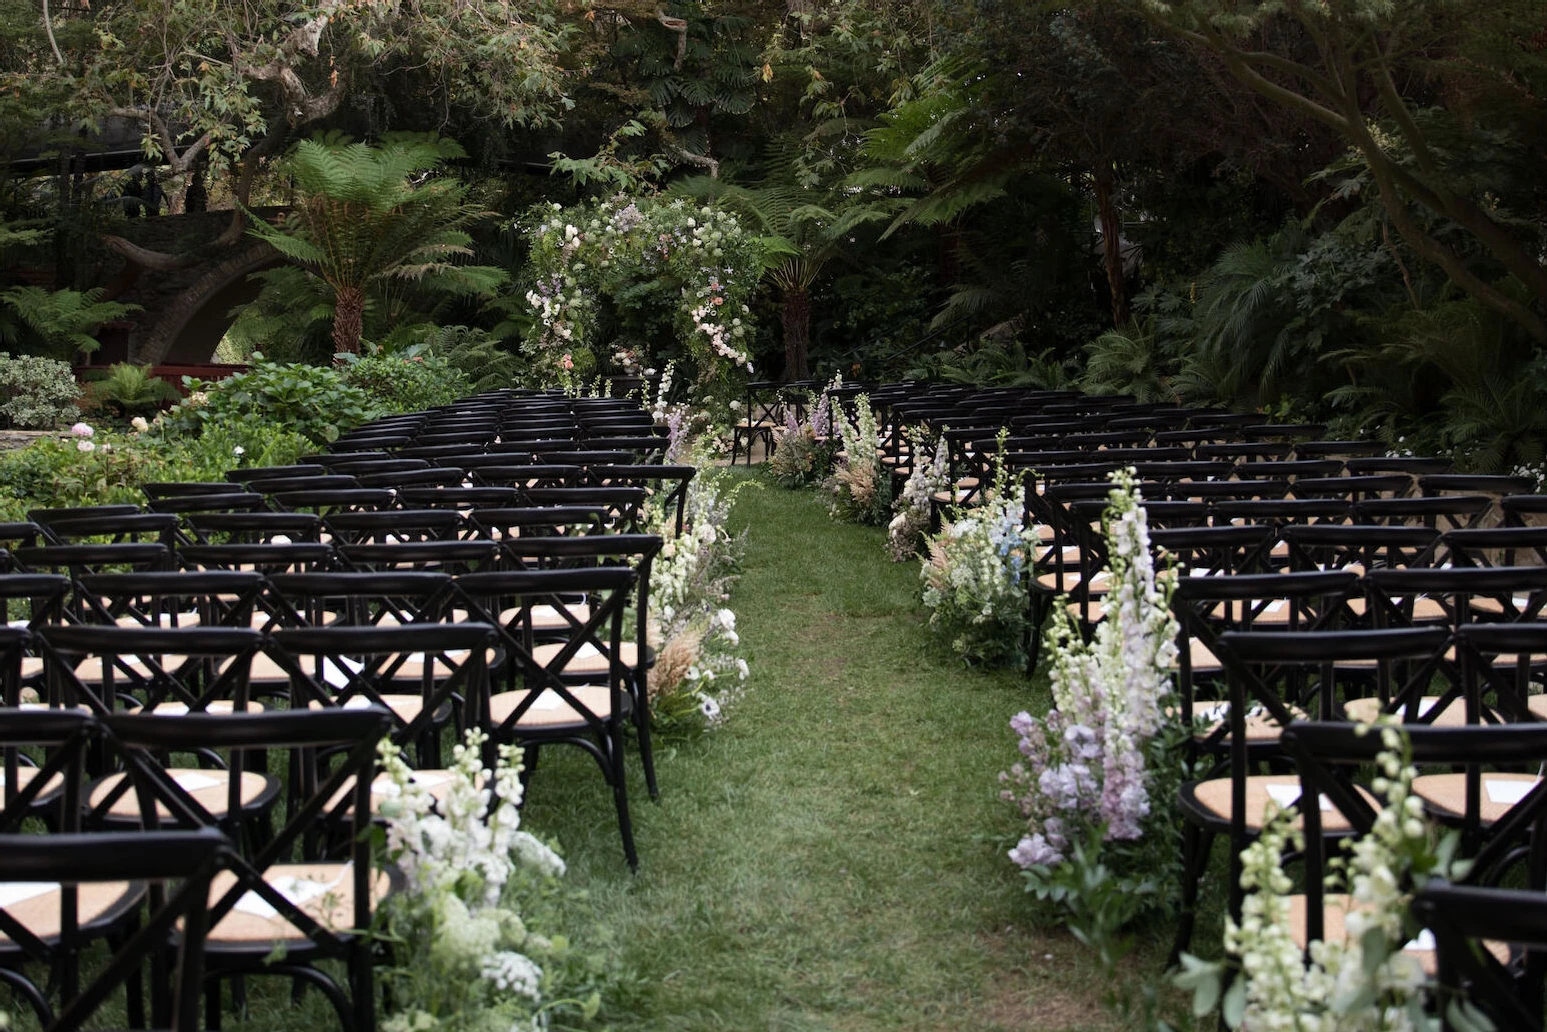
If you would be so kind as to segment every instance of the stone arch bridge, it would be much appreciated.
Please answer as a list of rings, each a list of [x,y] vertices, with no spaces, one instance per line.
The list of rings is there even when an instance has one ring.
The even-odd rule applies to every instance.
[[[143,269],[124,259],[116,259],[117,265],[104,270],[117,300],[143,306],[125,320],[126,333],[115,339],[106,334],[102,350],[92,357],[94,363],[130,360],[138,364],[202,364],[212,362],[215,349],[233,320],[232,310],[255,299],[261,286],[249,279],[252,273],[281,264],[281,257],[265,243],[245,234],[223,253],[209,256],[184,268],[168,271]],[[129,220],[119,234],[140,247],[171,253],[185,252],[217,238],[229,224],[230,211],[213,211]]]

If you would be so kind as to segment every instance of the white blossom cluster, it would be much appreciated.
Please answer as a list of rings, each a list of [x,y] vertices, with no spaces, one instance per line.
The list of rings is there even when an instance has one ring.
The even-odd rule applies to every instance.
[[[389,784],[372,786],[381,798],[377,810],[386,823],[386,856],[403,873],[405,889],[389,898],[391,928],[411,956],[401,956],[393,991],[402,1001],[396,1026],[436,1028],[443,1019],[466,1020],[468,1010],[483,1006],[508,1008],[511,993],[536,1004],[540,1002],[543,970],[530,954],[550,949],[553,943],[528,931],[509,891],[519,870],[538,878],[561,876],[565,862],[544,843],[519,828],[521,749],[501,745],[494,770],[484,769],[481,757],[487,735],[470,728],[464,742],[454,747],[452,763],[433,795],[390,740],[381,742],[378,759]]]
[[[699,470],[687,487],[682,534],[676,534],[674,507],[658,503],[648,506],[647,528],[664,539],[652,566],[648,634],[659,655],[651,680],[652,696],[688,696],[708,726],[719,724],[741,692],[750,671],[745,659],[735,653],[740,643],[734,611],[727,606],[739,544],[725,529],[733,496],[727,489],[726,476],[713,462],[702,437],[686,457]]]
[[[1246,891],[1240,925],[1227,920],[1225,946],[1240,961],[1246,990],[1241,1028],[1274,1032],[1412,1032],[1433,1026],[1423,1011],[1424,972],[1418,958],[1405,950],[1404,918],[1410,898],[1404,887],[1416,857],[1430,850],[1430,840],[1421,800],[1410,792],[1414,772],[1404,755],[1404,743],[1395,727],[1382,727],[1382,750],[1376,762],[1381,773],[1371,787],[1386,798],[1369,833],[1353,842],[1346,864],[1346,887],[1352,900],[1345,918],[1346,935],[1342,940],[1311,943],[1309,964],[1290,936],[1288,921],[1292,883],[1281,867],[1286,847],[1303,849],[1303,834],[1294,827],[1295,807],[1273,813],[1257,841],[1243,852],[1241,886]],[[1326,880],[1329,895],[1343,887],[1335,871]],[[1365,954],[1378,940],[1380,956]]]
[[[745,302],[761,272],[754,243],[733,214],[706,206],[695,207],[680,199],[663,204],[619,196],[596,205],[580,205],[567,209],[555,204],[540,206],[525,222],[531,241],[526,277],[534,286],[524,295],[537,325],[522,346],[541,375],[560,382],[561,359],[591,347],[601,296],[647,282],[681,282],[676,325],[679,340],[697,360],[701,378],[726,361],[752,372],[750,308]],[[648,356],[635,354],[625,368],[647,364]]]
[[[949,454],[948,443],[943,436],[939,441],[931,459],[926,461],[920,457],[927,443],[922,438],[914,442],[916,457],[908,479],[894,505],[895,514],[888,527],[888,554],[893,561],[902,562],[914,557],[930,525],[933,495],[949,486]]]
[[[1029,582],[1038,535],[1036,527],[1025,525],[1025,492],[1022,483],[1011,487],[1003,464],[998,462],[991,485],[982,492],[979,506],[955,513],[928,542],[929,555],[922,565],[923,603],[930,611],[930,627],[947,638],[954,650],[968,661],[996,661],[1020,656],[1029,614]]]

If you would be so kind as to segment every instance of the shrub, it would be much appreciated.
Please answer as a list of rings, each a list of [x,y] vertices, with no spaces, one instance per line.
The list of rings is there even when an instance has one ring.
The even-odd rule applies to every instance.
[[[134,447],[121,438],[106,434],[94,437],[53,438],[40,440],[25,448],[0,456],[0,520],[22,520],[29,509],[37,508],[133,502],[143,502],[140,484],[157,478],[156,471],[164,468],[153,448]]]
[[[128,502],[143,503],[142,484],[160,481],[221,480],[226,471],[244,465],[287,465],[314,446],[307,438],[282,427],[260,421],[210,425],[197,435],[175,436],[160,432],[98,433],[81,423],[82,431],[67,438],[45,438],[24,449],[0,454],[0,520],[20,520],[30,508]]]
[[[106,376],[87,384],[81,404],[82,411],[105,414],[127,420],[136,415],[143,415],[155,412],[166,402],[175,402],[181,397],[174,387],[152,375],[150,365],[139,366],[128,363],[118,363],[111,366]]]
[[[445,358],[421,345],[398,351],[378,349],[364,357],[347,356],[353,359],[344,366],[344,378],[346,382],[365,391],[383,410],[394,413],[412,412],[450,403],[472,392],[469,378]]]
[[[164,425],[175,434],[202,430],[213,424],[272,423],[287,427],[317,445],[334,441],[345,431],[378,415],[381,408],[367,392],[346,382],[344,374],[337,369],[301,364],[273,363],[254,352],[252,368],[212,384],[189,376],[183,379],[190,392],[188,398],[165,416]]]
[[[0,409],[12,427],[23,428],[50,429],[78,415],[77,399],[81,393],[67,362],[34,356],[14,356],[0,351],[0,394],[5,400]]]

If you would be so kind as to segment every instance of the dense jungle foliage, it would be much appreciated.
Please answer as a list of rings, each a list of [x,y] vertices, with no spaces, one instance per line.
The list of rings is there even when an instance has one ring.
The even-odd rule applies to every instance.
[[[762,243],[763,278],[749,305],[750,357],[759,374],[936,377],[998,383],[1059,384],[1253,408],[1381,435],[1404,450],[1443,450],[1478,468],[1540,467],[1547,434],[1547,8],[1534,0],[1075,0],[777,0],[687,2],[251,0],[248,4],[0,1],[0,346],[12,353],[62,358],[92,346],[95,326],[136,315],[118,300],[134,277],[209,263],[256,232],[288,260],[261,274],[262,293],[237,313],[221,355],[321,362],[366,344],[429,349],[479,381],[520,374],[537,319],[524,278],[533,204],[675,197],[728,210]],[[637,343],[682,316],[657,282],[597,298],[590,361],[601,372],[626,372]],[[230,210],[224,231],[155,247],[132,242],[144,214]]]

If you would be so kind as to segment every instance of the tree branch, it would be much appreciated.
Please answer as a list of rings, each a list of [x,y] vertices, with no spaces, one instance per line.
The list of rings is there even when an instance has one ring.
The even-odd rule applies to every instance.
[[[56,40],[52,24],[49,0],[42,0],[42,8],[43,22],[47,38],[57,62],[61,67],[66,63]]]

